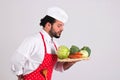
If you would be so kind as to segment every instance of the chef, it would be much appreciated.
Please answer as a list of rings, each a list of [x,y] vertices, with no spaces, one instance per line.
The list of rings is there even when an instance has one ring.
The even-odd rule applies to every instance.
[[[51,80],[52,76],[53,69],[57,70],[58,71],[62,72],[66,70],[72,66],[75,62],[57,62],[57,58],[56,51],[58,46],[56,42],[52,39],[55,38],[60,38],[62,32],[64,28],[64,24],[67,22],[68,18],[68,16],[64,10],[60,8],[56,7],[50,7],[52,8],[48,8],[46,15],[46,16],[41,19],[40,26],[42,26],[43,27],[41,31],[40,32],[26,38],[17,49],[15,52],[15,53],[12,58],[11,65],[11,69],[15,74],[18,78],[18,80]]]

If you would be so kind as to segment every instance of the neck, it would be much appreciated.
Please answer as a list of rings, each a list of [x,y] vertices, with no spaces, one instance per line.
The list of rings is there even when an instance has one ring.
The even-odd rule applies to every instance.
[[[51,38],[53,38],[53,37],[50,33],[48,29],[44,28],[43,29],[44,31],[48,33]]]

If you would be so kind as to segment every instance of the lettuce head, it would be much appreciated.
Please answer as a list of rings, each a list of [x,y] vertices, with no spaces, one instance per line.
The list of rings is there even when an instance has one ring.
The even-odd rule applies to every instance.
[[[57,55],[59,59],[63,59],[68,58],[68,57],[70,53],[70,52],[69,48],[64,45],[60,45],[62,46],[59,46],[57,51]]]

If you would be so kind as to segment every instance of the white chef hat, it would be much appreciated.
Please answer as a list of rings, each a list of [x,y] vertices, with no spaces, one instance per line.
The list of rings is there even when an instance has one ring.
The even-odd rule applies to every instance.
[[[50,7],[52,8],[48,8],[47,13],[47,15],[52,17],[64,23],[67,22],[68,18],[68,16],[65,11],[60,8],[56,7]]]

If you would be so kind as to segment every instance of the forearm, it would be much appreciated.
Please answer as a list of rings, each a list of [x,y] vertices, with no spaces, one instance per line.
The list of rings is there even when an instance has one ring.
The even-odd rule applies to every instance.
[[[23,75],[17,75],[18,79],[19,80],[24,80]]]
[[[76,63],[77,62],[65,62],[63,65],[63,69],[65,70],[69,69],[72,65]]]
[[[65,70],[69,69],[72,65],[76,63],[77,62],[57,62],[55,66],[55,70],[58,71],[63,72]]]

